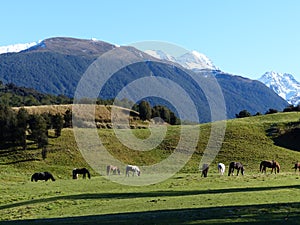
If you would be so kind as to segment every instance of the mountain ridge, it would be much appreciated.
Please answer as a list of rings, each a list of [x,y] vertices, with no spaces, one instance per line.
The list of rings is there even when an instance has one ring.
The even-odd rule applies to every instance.
[[[125,46],[119,47],[109,43],[100,41],[58,37],[44,40],[39,45],[17,53],[0,54],[0,79],[5,83],[13,83],[19,86],[30,87],[44,93],[73,97],[76,88],[81,78],[89,66],[101,55],[113,49],[122,49],[139,58],[141,62],[136,64],[125,67],[112,76],[102,89],[100,94],[102,99],[110,99],[115,97],[120,90],[134,80],[147,76],[162,77],[173,81],[183,87],[195,103],[201,117],[201,122],[206,122],[210,121],[210,113],[206,97],[201,89],[192,78],[192,76],[198,76],[203,85],[209,85],[208,81],[210,77],[215,77],[219,82],[225,98],[228,118],[235,118],[235,114],[242,110],[246,109],[253,114],[259,112],[263,113],[270,108],[275,108],[281,111],[288,103],[264,85],[259,84],[250,79],[245,79],[217,70],[204,69],[195,71],[196,73],[186,69],[178,64],[159,60],[133,47]],[[167,106],[173,111],[173,107]],[[111,65],[108,62],[107,68]]]

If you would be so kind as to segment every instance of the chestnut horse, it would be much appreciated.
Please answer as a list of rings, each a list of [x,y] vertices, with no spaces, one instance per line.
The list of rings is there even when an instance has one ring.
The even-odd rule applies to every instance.
[[[295,168],[295,172],[296,172],[298,168],[300,173],[300,163],[298,162],[296,163],[295,164],[293,168],[294,170]]]
[[[278,162],[274,160],[270,161],[265,161],[267,160],[263,161],[260,164],[260,172],[265,172],[266,174],[266,167],[271,168],[272,168],[271,173],[272,173],[274,169],[276,175],[276,170],[278,174],[280,171],[280,166]]]

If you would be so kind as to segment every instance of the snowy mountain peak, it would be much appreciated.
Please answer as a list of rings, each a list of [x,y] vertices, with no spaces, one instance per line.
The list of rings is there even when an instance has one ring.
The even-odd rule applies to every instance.
[[[172,62],[176,62],[176,58],[160,50],[147,50],[144,52],[156,58],[163,60],[171,61]]]
[[[0,46],[0,54],[16,52],[19,52],[25,50],[34,46],[40,43],[42,41],[37,41],[39,42],[34,42],[19,44],[10,45],[6,46]]]
[[[279,73],[272,71],[271,72],[267,72],[261,76],[258,80],[260,81],[273,90],[280,96],[285,99],[285,100],[291,104],[296,105],[300,104],[300,82],[296,81],[292,74],[284,73]]]
[[[195,70],[208,69],[215,70],[217,69],[209,58],[203,54],[196,51],[194,51],[188,52],[182,55],[175,57],[160,50],[146,50],[145,52],[150,55],[156,58],[163,60],[165,60],[177,63],[186,68],[186,69]]]

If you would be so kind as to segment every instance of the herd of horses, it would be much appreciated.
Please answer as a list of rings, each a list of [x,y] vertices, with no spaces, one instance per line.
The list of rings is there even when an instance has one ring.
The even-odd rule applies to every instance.
[[[271,173],[275,172],[275,174],[280,172],[280,166],[278,162],[274,160],[265,160],[260,163],[259,169],[261,173],[266,173],[266,168],[272,168]],[[235,169],[238,177],[240,171],[243,176],[245,171],[243,164],[239,162],[231,162],[229,165],[228,176],[234,175],[234,171]],[[50,172],[36,172],[31,177],[31,181],[45,180],[46,181],[50,179],[55,182],[55,179]],[[82,173],[82,178],[85,179],[86,177],[91,178],[90,172],[85,168],[74,168],[72,171],[72,175],[73,179],[78,179],[78,175]],[[131,172],[133,177],[135,175],[140,176],[141,172],[138,166],[132,165],[127,165],[125,169],[125,176],[128,178]],[[107,169],[107,176],[112,175],[122,175],[120,170],[117,166],[109,165],[108,164]],[[201,170],[202,172],[201,176],[207,177],[208,172],[209,168],[209,164],[203,164]],[[226,166],[222,163],[218,163],[217,168],[218,166],[218,172],[222,175],[224,175]],[[298,162],[294,164],[295,173],[298,169],[300,173],[300,163]]]
[[[280,165],[277,161],[273,160],[265,160],[260,163],[260,167],[259,168],[261,173],[266,173],[266,168],[271,168],[271,173],[275,172],[275,174],[280,172]],[[239,162],[232,162],[229,164],[228,175],[229,176],[234,175],[234,170],[238,171],[237,172],[237,175],[239,175],[240,170],[242,175],[244,175],[245,170],[243,165]],[[201,169],[202,173],[201,176],[207,177],[209,166],[208,164],[203,164]],[[217,168],[218,166],[218,171],[222,176],[225,172],[225,165],[222,163],[218,163]],[[300,173],[300,163],[298,162],[294,165],[293,169],[295,169],[295,173],[297,170],[298,169]]]
[[[33,182],[33,181],[37,182],[38,180],[42,180],[47,181],[50,179],[53,181],[55,181],[55,179],[53,175],[49,172],[36,172],[38,173],[34,173],[31,177],[31,181]],[[86,177],[87,176],[90,180],[91,176],[89,170],[85,168],[74,168],[72,171],[72,178],[74,179],[78,179],[78,175],[81,174],[82,174],[82,178],[85,179]],[[141,173],[139,167],[134,165],[127,165],[125,169],[125,175],[128,176],[129,176],[131,171],[133,177],[135,175],[140,176]],[[111,165],[108,165],[107,168],[107,175],[112,175],[110,174],[116,175],[120,175],[121,173],[119,168],[115,166]]]

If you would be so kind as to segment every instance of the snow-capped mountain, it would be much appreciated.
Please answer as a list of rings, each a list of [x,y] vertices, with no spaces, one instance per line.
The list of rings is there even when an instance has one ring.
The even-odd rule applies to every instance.
[[[19,52],[27,49],[36,45],[40,43],[41,41],[37,42],[33,42],[21,44],[17,44],[5,46],[0,46],[0,54],[15,52]]]
[[[212,62],[208,57],[203,54],[196,51],[192,51],[176,57],[170,55],[160,50],[146,50],[145,52],[150,55],[156,58],[169,61],[174,62],[179,64],[187,69],[194,70],[198,70],[207,69],[216,70],[218,69]]]
[[[260,81],[273,90],[280,96],[285,99],[285,100],[291,104],[296,105],[300,104],[300,83],[297,81],[295,79],[291,74],[283,73],[279,73],[272,71],[271,72],[267,72],[258,79]]]

